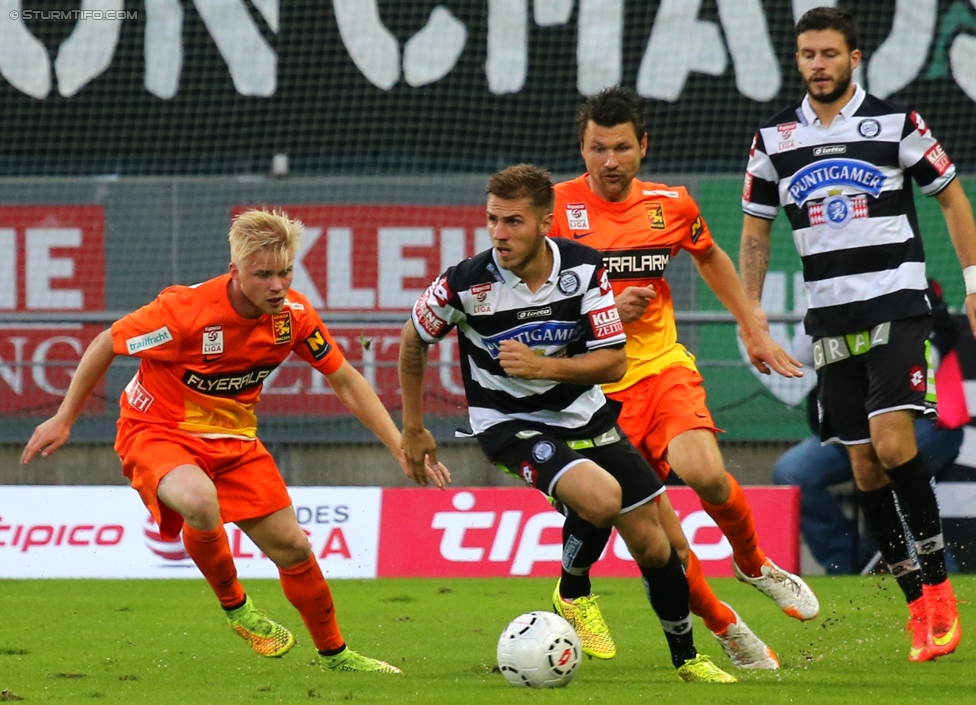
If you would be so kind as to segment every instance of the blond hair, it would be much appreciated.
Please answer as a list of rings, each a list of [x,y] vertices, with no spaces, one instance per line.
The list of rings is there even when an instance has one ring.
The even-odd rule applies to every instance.
[[[296,219],[290,219],[284,211],[276,209],[272,212],[261,209],[250,209],[234,217],[228,236],[231,253],[231,261],[238,266],[244,265],[256,252],[270,252],[289,262],[293,260],[300,245],[304,232],[304,224]]]

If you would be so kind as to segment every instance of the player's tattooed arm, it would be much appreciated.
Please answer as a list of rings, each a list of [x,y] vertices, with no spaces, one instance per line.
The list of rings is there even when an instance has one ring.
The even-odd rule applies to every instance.
[[[432,434],[425,428],[423,416],[423,388],[428,359],[428,346],[421,338],[412,321],[406,322],[402,331],[398,365],[402,405],[402,425],[401,445],[408,473],[418,484],[426,485],[429,478],[442,490],[450,481],[450,473],[437,459],[437,446]]]
[[[769,266],[772,221],[745,214],[744,218],[739,255],[739,274],[746,294],[765,328],[767,324],[765,314],[761,308],[761,298],[765,276]]]

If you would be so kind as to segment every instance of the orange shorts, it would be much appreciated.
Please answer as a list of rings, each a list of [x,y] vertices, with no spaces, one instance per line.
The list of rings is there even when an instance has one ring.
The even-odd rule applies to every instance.
[[[672,469],[665,459],[670,442],[681,433],[695,429],[706,429],[719,432],[706,406],[706,394],[702,385],[703,379],[697,371],[681,365],[674,365],[657,374],[645,378],[624,390],[607,396],[623,405],[617,422],[631,442],[652,466],[663,482]]]
[[[157,425],[119,418],[115,448],[122,461],[123,472],[158,524],[164,540],[175,540],[182,529],[183,518],[176,512],[158,501],[157,492],[160,481],[169,472],[180,465],[194,465],[202,469],[211,479],[216,487],[222,521],[226,523],[265,516],[291,505],[286,486],[271,455],[259,440],[240,440],[227,438],[207,439]]]

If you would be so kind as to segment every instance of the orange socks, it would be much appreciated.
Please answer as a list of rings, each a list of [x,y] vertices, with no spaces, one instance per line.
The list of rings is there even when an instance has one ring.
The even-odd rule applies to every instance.
[[[690,605],[692,613],[700,617],[708,629],[714,633],[723,632],[731,623],[735,622],[733,611],[719,600],[705,580],[697,557],[694,552],[690,550],[686,574],[690,592]]]
[[[245,592],[237,578],[237,574],[227,536],[223,525],[211,531],[198,531],[187,525],[183,527],[183,541],[184,547],[210,585],[223,607],[228,608],[240,606],[245,600]]]
[[[731,486],[731,493],[727,502],[721,505],[713,505],[702,500],[702,505],[707,514],[712,518],[729,541],[733,549],[734,561],[747,576],[754,577],[761,575],[761,569],[766,560],[766,556],[760,548],[751,510],[737,481],[732,475],[727,473],[727,477]]]
[[[344,644],[336,618],[334,604],[329,587],[313,554],[304,562],[290,568],[278,568],[283,591],[287,599],[299,612],[312,638],[317,650],[328,652],[338,651]]]

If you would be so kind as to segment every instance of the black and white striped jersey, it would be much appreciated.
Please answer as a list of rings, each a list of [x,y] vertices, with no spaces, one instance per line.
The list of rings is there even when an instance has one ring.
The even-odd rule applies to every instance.
[[[599,385],[581,385],[542,380],[523,380],[506,375],[498,360],[501,341],[511,339],[520,340],[542,356],[573,356],[604,347],[623,347],[626,339],[600,253],[572,240],[546,238],[555,260],[551,276],[535,294],[517,276],[499,266],[491,249],[463,261],[437,278],[415,304],[411,321],[424,341],[432,344],[446,336],[451,329],[457,326],[462,372],[472,429],[476,435],[498,424],[511,421],[568,431],[589,430],[588,425],[600,411],[606,413],[606,400]]]
[[[796,248],[801,257],[808,303],[805,330],[815,337],[860,331],[886,321],[930,313],[925,293],[927,286],[924,257],[912,191],[912,177],[927,196],[939,193],[955,176],[955,167],[920,116],[912,110],[872,96],[856,85],[854,96],[828,127],[820,123],[807,98],[766,122],[754,138],[746,173],[742,202],[746,214],[772,220],[781,204],[790,221]]]

